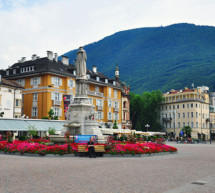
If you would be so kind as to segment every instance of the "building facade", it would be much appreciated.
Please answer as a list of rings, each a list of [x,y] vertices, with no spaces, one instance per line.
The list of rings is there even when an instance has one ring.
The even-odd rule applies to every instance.
[[[174,137],[179,136],[180,132],[184,126],[190,126],[192,129],[192,138],[202,138],[206,140],[210,138],[210,116],[209,93],[209,88],[204,86],[203,87],[199,87],[191,89],[186,88],[181,90],[172,90],[169,92],[163,94],[164,100],[161,106],[160,113],[160,122],[165,130]]]
[[[11,81],[4,79],[0,74],[0,113],[3,113],[3,117],[6,118],[21,118],[22,114],[22,93],[23,87],[16,82],[15,81]]]
[[[55,115],[61,120],[65,120],[65,117],[69,103],[72,101],[76,93],[75,84],[76,71],[75,66],[69,63],[69,59],[63,55],[60,62],[56,53],[54,56],[53,53],[47,50],[47,57],[41,58],[35,55],[33,55],[31,60],[27,61],[24,57],[19,61],[3,72],[5,78],[9,80],[15,80],[25,88],[23,91],[23,113],[30,118],[40,119],[47,116],[50,109],[53,109]],[[88,85],[87,92],[91,103],[94,105],[96,113],[96,118],[101,124],[101,126],[107,126],[112,127],[114,120],[117,121],[119,128],[121,128],[122,106],[122,86],[114,79],[110,79],[100,72],[98,71],[96,66],[93,66],[92,70],[88,69],[87,71]]]

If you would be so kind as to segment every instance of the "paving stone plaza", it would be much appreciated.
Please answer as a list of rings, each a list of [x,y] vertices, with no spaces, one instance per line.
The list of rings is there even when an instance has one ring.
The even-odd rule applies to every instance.
[[[168,142],[168,144],[178,148],[178,154],[135,158],[122,158],[104,157],[93,159],[85,157],[32,157],[0,154],[0,192],[3,193],[57,193],[68,192],[81,193],[96,192],[103,193],[135,192],[165,192],[174,193],[183,192],[196,193],[200,192],[205,193],[210,193],[215,192],[215,144],[177,144]]]

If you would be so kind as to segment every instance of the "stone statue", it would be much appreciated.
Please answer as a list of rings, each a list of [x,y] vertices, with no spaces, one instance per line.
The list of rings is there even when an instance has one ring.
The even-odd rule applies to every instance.
[[[84,51],[83,47],[80,47],[77,53],[76,64],[76,69],[77,77],[87,78],[86,77],[86,64],[87,56],[85,50]]]

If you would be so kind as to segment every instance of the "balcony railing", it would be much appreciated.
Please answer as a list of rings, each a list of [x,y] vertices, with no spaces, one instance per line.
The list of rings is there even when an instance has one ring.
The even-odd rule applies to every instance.
[[[202,99],[194,98],[191,98],[187,99],[179,99],[168,101],[161,102],[164,104],[167,103],[182,102],[187,102],[191,101],[204,102],[204,100]]]
[[[102,111],[103,110],[103,106],[97,106],[97,110]]]
[[[163,122],[171,122],[172,120],[172,118],[163,118]]]
[[[123,111],[128,111],[128,108],[127,107],[123,107]]]
[[[54,100],[53,102],[53,106],[54,105],[60,106],[61,105],[61,101],[58,101]]]
[[[90,91],[92,90],[87,90],[87,94],[92,96],[103,97],[104,95],[104,94],[100,92]]]
[[[119,112],[119,108],[117,107],[115,107],[114,110],[115,112]]]

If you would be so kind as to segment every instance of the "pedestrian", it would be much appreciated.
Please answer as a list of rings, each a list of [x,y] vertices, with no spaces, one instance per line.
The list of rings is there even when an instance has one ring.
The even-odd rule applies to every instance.
[[[178,135],[176,138],[177,144],[178,144],[179,139]]]
[[[2,135],[0,133],[0,141],[2,141]]]
[[[89,156],[91,159],[92,157],[96,158],[95,150],[94,146],[94,142],[93,138],[94,137],[90,138],[90,140],[87,144]]]

